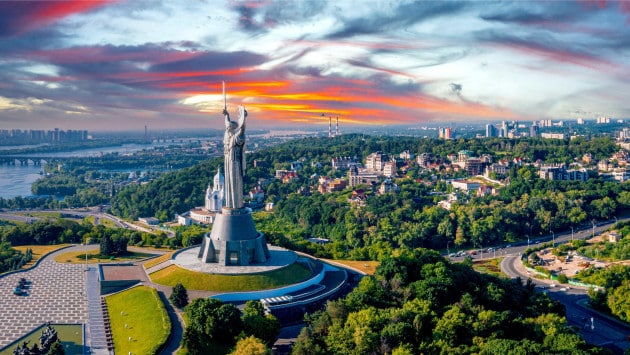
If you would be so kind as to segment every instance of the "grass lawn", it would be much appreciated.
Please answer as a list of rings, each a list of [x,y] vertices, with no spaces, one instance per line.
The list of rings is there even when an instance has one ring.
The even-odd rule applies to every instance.
[[[103,263],[114,263],[132,261],[147,258],[153,256],[154,254],[131,252],[129,252],[125,255],[121,256],[117,256],[113,258],[98,258],[98,250],[93,250],[88,253],[88,263],[94,263],[98,262]],[[85,251],[75,251],[60,254],[55,257],[55,261],[59,263],[65,263],[76,264],[85,263],[86,255]]]
[[[120,228],[112,221],[106,218],[100,218],[99,220],[99,224],[109,228]],[[83,219],[94,225],[95,225],[95,217],[93,216],[87,216]]]
[[[190,271],[174,265],[169,266],[163,269],[149,275],[153,282],[164,285],[173,286],[180,281],[187,290],[201,290],[219,292],[231,292],[248,291],[277,288],[303,281],[311,276],[311,272],[299,263],[295,263],[282,269],[259,274],[230,275],[210,274]]]
[[[507,275],[502,272],[500,266],[501,262],[504,258],[495,258],[491,259],[486,259],[473,262],[473,269],[478,272],[483,273],[489,274],[500,277],[507,277]]]
[[[78,324],[50,324],[57,331],[58,337],[64,349],[66,354],[79,354],[83,353],[83,332],[82,325]],[[36,344],[40,344],[39,339],[43,329],[44,331],[45,326],[41,326],[26,336],[21,338],[9,345],[4,350],[0,351],[0,355],[13,355],[13,349],[24,341],[29,341],[29,345]]]
[[[118,354],[155,354],[159,346],[166,342],[171,330],[171,324],[164,305],[160,299],[156,290],[146,286],[138,286],[123,292],[106,297],[114,345],[114,351]]]
[[[28,263],[23,266],[23,268],[27,268],[32,266],[38,260],[45,255],[49,253],[67,246],[71,244],[59,244],[57,245],[35,245],[17,246],[12,248],[26,254],[26,249],[30,248],[32,251],[33,259]]]
[[[148,261],[143,264],[146,270],[161,263],[170,259],[171,259],[172,256],[174,252],[169,252],[171,253],[167,253],[155,258]]]
[[[378,261],[363,261],[341,260],[329,260],[329,261],[347,266],[361,271],[369,275],[374,275],[376,268],[381,263]],[[326,258],[322,260],[327,261]]]
[[[40,218],[46,219],[47,218],[61,218],[61,213],[59,212],[50,212],[41,211],[37,212],[19,212],[14,214],[25,216]]]

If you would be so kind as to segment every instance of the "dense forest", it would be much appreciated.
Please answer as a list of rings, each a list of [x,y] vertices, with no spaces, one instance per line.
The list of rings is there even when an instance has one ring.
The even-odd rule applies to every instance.
[[[248,167],[245,178],[246,188],[253,188],[261,178],[271,181],[265,188],[267,202],[275,202],[274,213],[256,215],[257,226],[275,243],[327,257],[380,260],[398,247],[413,248],[481,247],[543,235],[611,218],[621,210],[630,207],[630,185],[611,182],[595,177],[586,182],[540,180],[533,165],[513,166],[508,174],[509,184],[500,189],[499,195],[486,197],[462,196],[463,200],[449,211],[435,205],[450,188],[442,180],[459,176],[449,171],[424,171],[411,164],[405,176],[396,180],[400,191],[395,194],[378,195],[368,186],[361,186],[368,194],[364,205],[349,203],[350,189],[323,195],[303,188],[316,186],[318,176],[343,176],[346,172],[332,171],[330,158],[348,156],[360,159],[377,150],[396,155],[406,149],[416,153],[428,152],[441,157],[465,149],[472,151],[474,155],[490,154],[497,159],[523,158],[527,161],[572,162],[588,152],[597,158],[607,157],[618,149],[609,138],[563,140],[535,139],[499,139],[443,140],[402,137],[369,137],[349,135],[332,139],[308,138],[293,141],[247,155]],[[221,162],[219,158],[169,174],[145,185],[127,187],[112,200],[112,212],[126,218],[154,216],[163,221],[174,219],[175,214],[203,204],[204,191]],[[276,169],[288,169],[290,163],[299,159],[305,162],[298,179],[286,184],[273,178]],[[305,240],[310,237],[323,237],[332,242],[324,246],[312,246]]]
[[[535,292],[533,284],[521,285],[521,280],[501,279],[473,271],[469,263],[450,263],[434,251],[416,249],[385,258],[373,276],[364,277],[358,286],[345,299],[329,302],[324,310],[306,316],[307,326],[301,331],[292,353],[298,355],[337,354],[517,354],[596,354],[609,352],[587,345],[566,322],[563,306],[542,293]]]

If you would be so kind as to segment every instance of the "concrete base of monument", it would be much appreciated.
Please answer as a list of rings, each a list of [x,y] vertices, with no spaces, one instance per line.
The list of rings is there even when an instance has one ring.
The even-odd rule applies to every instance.
[[[203,263],[198,256],[200,250],[200,246],[193,247],[180,251],[173,256],[172,263],[186,269],[197,272],[216,274],[252,274],[268,272],[286,267],[296,262],[298,256],[295,252],[282,248],[268,245],[270,257],[266,262],[253,264],[245,266],[227,266],[216,263]]]

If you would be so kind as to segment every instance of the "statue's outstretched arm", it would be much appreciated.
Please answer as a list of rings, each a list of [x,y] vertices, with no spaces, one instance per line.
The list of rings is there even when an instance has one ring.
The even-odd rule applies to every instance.
[[[239,112],[238,127],[242,129],[246,128],[245,127],[245,124],[246,118],[248,114],[246,110],[243,106],[239,106]]]

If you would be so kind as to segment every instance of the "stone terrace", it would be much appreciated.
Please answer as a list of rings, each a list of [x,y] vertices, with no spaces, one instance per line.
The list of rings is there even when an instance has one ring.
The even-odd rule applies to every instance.
[[[66,324],[82,324],[87,322],[87,300],[85,290],[85,264],[59,264],[54,261],[55,255],[74,250],[81,250],[79,246],[61,250],[47,256],[33,269],[23,272],[0,276],[0,349],[6,346],[46,322]],[[26,295],[20,296],[14,295],[13,291],[21,278],[25,278],[29,283]]]

